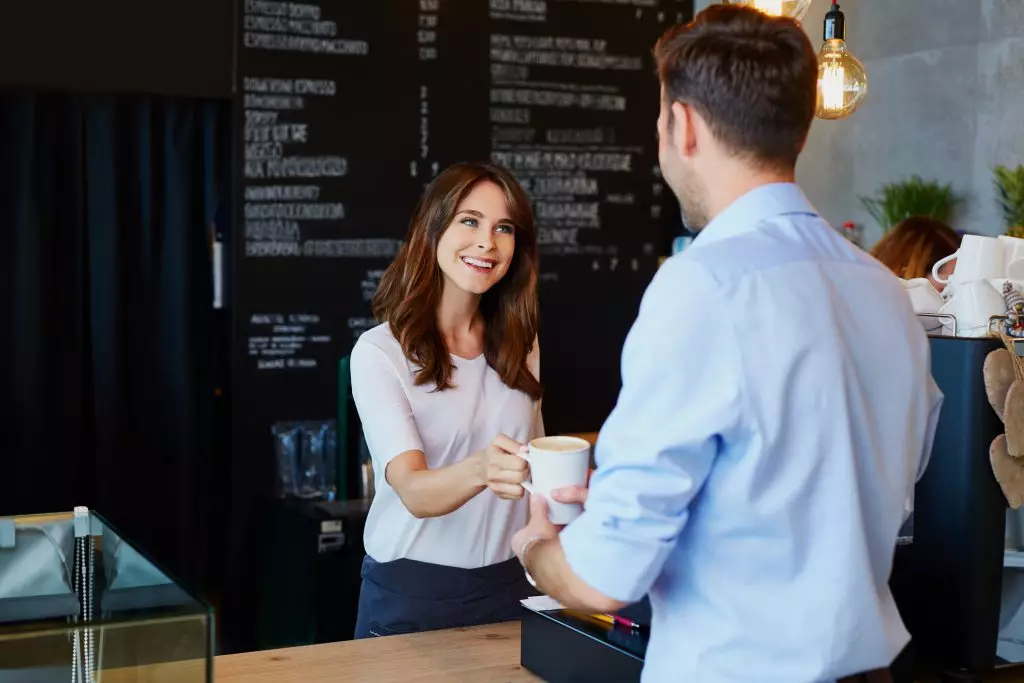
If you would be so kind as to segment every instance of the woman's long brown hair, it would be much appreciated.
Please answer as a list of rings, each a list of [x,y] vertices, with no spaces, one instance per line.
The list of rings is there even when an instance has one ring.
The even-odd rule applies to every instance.
[[[924,216],[912,216],[902,221],[891,229],[871,250],[871,254],[896,275],[904,279],[924,278],[930,275],[933,265],[941,259],[953,253],[959,249],[961,238],[951,227],[940,221]]]
[[[479,307],[485,323],[484,353],[487,361],[507,386],[524,392],[534,399],[541,397],[542,387],[527,366],[527,358],[538,334],[539,312],[537,296],[538,265],[537,238],[529,198],[509,171],[490,164],[461,163],[450,167],[437,176],[425,191],[414,212],[405,241],[394,261],[385,271],[373,300],[373,312],[378,321],[387,322],[407,358],[419,368],[415,382],[419,385],[434,383],[438,391],[451,388],[454,365],[436,318],[445,281],[437,260],[437,246],[442,235],[451,223],[462,200],[479,182],[492,182],[504,192],[509,218],[513,222],[515,243],[512,261],[504,277],[482,296]]]

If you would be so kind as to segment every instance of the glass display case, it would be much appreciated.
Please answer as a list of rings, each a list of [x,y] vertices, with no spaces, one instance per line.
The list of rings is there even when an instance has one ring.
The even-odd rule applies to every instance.
[[[213,614],[211,608],[187,592],[97,513],[77,507],[74,512],[16,517],[0,517],[0,683],[161,683],[210,683],[213,679]]]

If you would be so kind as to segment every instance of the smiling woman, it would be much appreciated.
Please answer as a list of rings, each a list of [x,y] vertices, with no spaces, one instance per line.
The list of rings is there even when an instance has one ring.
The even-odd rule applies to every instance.
[[[415,211],[404,246],[383,277],[374,301],[374,313],[382,324],[362,334],[351,354],[352,390],[374,466],[376,492],[363,534],[366,552],[356,634],[360,637],[488,623],[518,617],[518,600],[533,593],[509,547],[510,536],[527,520],[522,485],[528,469],[519,452],[523,444],[544,433],[540,412],[536,237],[530,203],[524,191],[506,170],[487,164],[458,164],[441,173],[427,189]]]
[[[437,317],[442,304],[464,303],[473,309],[482,352],[507,385],[539,399],[541,385],[523,363],[534,342],[539,322],[537,295],[537,241],[529,199],[514,177],[501,167],[479,164],[458,164],[443,171],[428,188],[415,210],[404,246],[383,277],[373,303],[376,319],[388,323],[408,359],[421,367],[416,384],[432,382],[442,388],[449,388],[453,368],[449,343],[461,346],[468,340],[450,330],[442,330]],[[494,263],[483,280],[471,277],[482,275],[480,261]],[[463,255],[479,261],[466,264]]]

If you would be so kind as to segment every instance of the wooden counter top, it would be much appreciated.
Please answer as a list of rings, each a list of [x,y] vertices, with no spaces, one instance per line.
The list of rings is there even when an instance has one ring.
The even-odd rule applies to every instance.
[[[400,636],[394,636],[223,656],[215,659],[215,680],[219,683],[342,683],[350,681],[371,681],[375,683],[407,682],[414,683],[468,681],[484,683],[510,683],[542,680],[520,667],[520,623],[516,621],[493,625],[436,631]]]
[[[215,659],[215,683],[336,683],[361,682],[384,683],[448,683],[455,681],[470,683],[506,683],[537,682],[541,679],[519,666],[521,635],[521,624],[517,621],[478,627],[443,630],[414,634],[220,656]],[[182,661],[134,669],[105,671],[102,676],[104,683],[175,683],[204,680],[204,661]],[[1016,668],[994,671],[983,679],[985,683],[1024,683],[1024,670]],[[926,678],[917,683],[939,683],[938,679]]]

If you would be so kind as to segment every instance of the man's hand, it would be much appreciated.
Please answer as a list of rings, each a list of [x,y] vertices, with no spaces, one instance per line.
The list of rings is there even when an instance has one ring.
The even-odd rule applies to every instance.
[[[513,551],[521,563],[525,561],[521,554],[525,543],[533,538],[550,539],[556,538],[562,527],[555,525],[548,520],[548,506],[543,496],[531,495],[530,500],[530,518],[527,526],[515,533],[511,541]]]
[[[589,470],[587,476],[587,483],[583,485],[577,485],[558,488],[552,491],[551,495],[554,500],[561,503],[578,504],[585,504],[588,498],[589,482],[594,470]]]
[[[529,562],[528,568],[541,592],[550,596],[569,608],[610,613],[622,608],[626,604],[605,596],[576,576],[566,559],[559,542],[558,535],[562,528],[551,523],[548,519],[548,507],[542,496],[531,496],[530,507],[530,519],[528,525],[516,533],[510,541],[513,551],[524,566]],[[541,539],[531,543],[527,558],[522,553],[525,545],[533,539]]]

